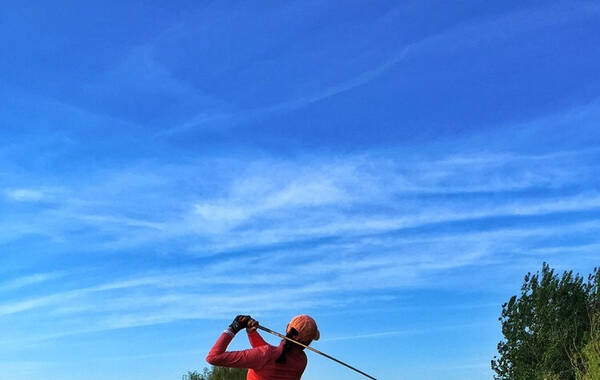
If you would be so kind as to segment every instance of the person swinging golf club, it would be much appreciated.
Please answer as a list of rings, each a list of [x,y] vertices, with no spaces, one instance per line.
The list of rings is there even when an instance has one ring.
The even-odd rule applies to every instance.
[[[307,364],[307,358],[304,349],[314,340],[319,340],[320,334],[314,319],[307,315],[298,315],[289,322],[286,329],[286,335],[279,346],[273,346],[265,342],[258,332],[258,328],[269,332],[272,331],[261,326],[258,322],[249,316],[238,315],[224,332],[220,336],[207,355],[206,360],[210,365],[248,369],[247,380],[300,380]],[[240,351],[226,351],[228,346],[238,332],[245,328],[252,348]]]

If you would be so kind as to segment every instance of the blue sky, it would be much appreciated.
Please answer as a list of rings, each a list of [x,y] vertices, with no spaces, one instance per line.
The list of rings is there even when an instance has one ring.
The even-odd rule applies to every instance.
[[[322,339],[314,346],[382,379],[491,379],[489,364],[500,336],[499,306],[519,289],[524,273],[538,270],[544,260],[556,268],[589,273],[600,260],[600,76],[600,6],[593,1],[517,2],[374,1],[156,2],[40,2],[4,5],[0,15],[0,40],[4,51],[0,66],[0,378],[16,380],[42,376],[53,379],[179,379],[184,372],[205,367],[204,357],[218,335],[236,313],[252,314],[265,325],[281,331],[292,316],[308,312],[319,322]],[[304,379],[361,378],[339,365],[311,354]],[[242,335],[232,345],[237,349],[248,346]]]

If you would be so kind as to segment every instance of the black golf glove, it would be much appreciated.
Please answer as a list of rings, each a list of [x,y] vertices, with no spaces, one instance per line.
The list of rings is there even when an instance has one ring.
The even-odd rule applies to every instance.
[[[244,328],[246,328],[248,323],[251,319],[251,317],[246,315],[239,315],[234,318],[233,322],[229,325],[229,329],[235,334]]]

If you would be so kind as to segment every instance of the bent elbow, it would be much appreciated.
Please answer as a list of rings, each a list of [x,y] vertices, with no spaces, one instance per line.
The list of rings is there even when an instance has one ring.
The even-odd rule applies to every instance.
[[[217,354],[209,353],[206,358],[207,363],[208,363],[214,366],[222,366],[225,364],[225,360],[222,359],[224,359],[221,355]]]
[[[217,365],[217,360],[216,356],[213,355],[209,353],[206,357],[206,362],[212,365]]]

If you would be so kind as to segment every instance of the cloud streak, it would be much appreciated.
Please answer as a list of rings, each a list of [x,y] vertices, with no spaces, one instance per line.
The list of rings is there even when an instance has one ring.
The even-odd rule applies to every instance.
[[[542,257],[562,263],[561,253],[591,257],[598,244],[600,201],[596,177],[599,149],[588,147],[577,150],[542,153],[522,153],[507,151],[466,151],[442,155],[423,152],[410,156],[398,151],[368,151],[338,156],[315,154],[284,160],[260,156],[240,159],[215,157],[164,164],[148,161],[91,173],[84,178],[70,178],[60,189],[40,182],[36,187],[5,186],[6,219],[0,218],[0,238],[6,245],[28,236],[43,236],[60,255],[123,255],[125,263],[148,257],[184,258],[186,266],[170,265],[149,269],[123,267],[107,276],[102,264],[74,282],[76,267],[54,272],[34,271],[0,284],[0,291],[11,294],[0,305],[0,319],[36,320],[43,315],[39,331],[29,332],[17,327],[14,334],[22,344],[56,340],[70,336],[137,327],[168,324],[188,320],[208,320],[245,312],[260,316],[323,309],[333,310],[347,308],[367,293],[387,295],[418,289],[463,287],[465,279],[456,273],[484,273],[488,267],[517,271]],[[414,330],[388,330],[331,338],[335,340],[378,339],[388,336],[425,333]],[[542,124],[551,126],[572,120],[569,112],[518,126],[536,132]],[[488,289],[489,276],[472,275],[470,279],[478,290]],[[568,247],[551,239],[568,235],[574,239]],[[235,293],[239,288],[252,289],[251,295]],[[595,115],[596,105],[591,103],[587,115]]]
[[[206,128],[212,125],[235,124],[250,120],[261,120],[279,114],[292,112],[316,103],[348,92],[365,85],[383,76],[407,59],[421,56],[445,54],[454,51],[470,49],[478,45],[496,40],[504,40],[524,33],[569,23],[575,23],[582,19],[588,18],[600,13],[600,7],[592,3],[580,2],[578,7],[559,4],[516,11],[494,18],[481,21],[469,22],[451,27],[438,33],[407,44],[399,48],[390,56],[374,67],[367,69],[344,81],[330,85],[321,85],[319,91],[294,98],[294,99],[260,108],[227,112],[210,112],[204,111],[179,125],[161,130],[153,136],[157,138],[167,137],[198,128]]]
[[[0,292],[11,291],[17,290],[25,287],[35,285],[62,277],[65,274],[62,272],[49,272],[47,273],[37,273],[28,275],[10,280],[0,283]]]
[[[43,199],[45,195],[43,191],[32,189],[20,188],[22,189],[10,189],[5,191],[6,197],[14,201],[21,202],[32,202],[39,201]]]

